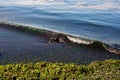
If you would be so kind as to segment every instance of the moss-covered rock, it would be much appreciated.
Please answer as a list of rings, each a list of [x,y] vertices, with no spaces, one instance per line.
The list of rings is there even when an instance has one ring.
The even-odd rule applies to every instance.
[[[82,80],[80,79],[85,80],[109,80],[113,79],[118,80],[120,79],[120,60],[107,60],[103,61],[97,61],[90,63],[92,64],[86,65],[81,65],[71,64],[55,63],[44,62],[40,62],[33,64],[35,63],[21,64],[12,64],[4,65],[0,65],[0,80],[13,80],[11,79],[16,80],[79,80],[77,79]]]

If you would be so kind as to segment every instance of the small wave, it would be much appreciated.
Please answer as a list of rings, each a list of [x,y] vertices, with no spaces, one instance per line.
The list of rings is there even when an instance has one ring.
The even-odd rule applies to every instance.
[[[81,45],[79,44],[85,45],[92,48],[106,50],[112,53],[119,54],[120,54],[120,49],[116,48],[113,47],[108,44],[103,43],[103,42],[92,40],[82,38],[73,36],[68,34],[60,33],[56,32],[43,29],[36,28],[28,26],[21,25],[8,23],[6,22],[0,22],[0,27],[5,27],[13,29],[17,29],[17,30],[31,33],[36,34],[41,36],[46,37],[49,39],[48,43],[51,42],[68,42],[76,44],[77,44]]]
[[[93,40],[86,39],[78,37],[70,36],[71,35],[67,36],[68,40],[69,40],[74,43],[81,45],[81,44],[84,45],[88,46],[95,49],[105,49],[102,44],[104,44],[102,42]]]
[[[85,44],[88,45],[93,43],[94,42],[86,39],[82,39],[77,37],[67,36],[67,38],[71,41],[75,43],[81,44]]]
[[[80,44],[84,44],[89,46],[93,48],[104,49],[112,53],[119,54],[120,54],[120,49],[113,47],[108,44],[106,44],[102,42],[91,40],[80,38],[79,37],[67,36],[68,39],[74,43]]]

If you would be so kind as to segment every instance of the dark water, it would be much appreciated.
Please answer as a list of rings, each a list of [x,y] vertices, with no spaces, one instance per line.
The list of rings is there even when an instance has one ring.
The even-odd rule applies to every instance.
[[[0,60],[0,64],[20,63],[36,62],[40,61],[55,62],[71,63],[84,64],[90,63],[90,62],[98,60],[115,59],[120,59],[120,55],[118,55],[114,54],[102,49],[94,49],[87,46],[73,44],[63,43],[52,43],[48,44],[48,39],[45,38],[40,36],[35,35],[22,32],[11,29],[5,28],[0,26]]]

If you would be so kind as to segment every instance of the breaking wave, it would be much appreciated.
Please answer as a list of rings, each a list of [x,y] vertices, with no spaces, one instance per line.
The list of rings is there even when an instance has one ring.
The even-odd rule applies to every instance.
[[[80,45],[84,45],[95,49],[99,49],[106,50],[112,53],[119,54],[120,54],[120,49],[112,46],[103,42],[98,41],[94,40],[87,39],[74,36],[67,34],[57,32],[43,29],[36,28],[28,26],[21,25],[17,24],[13,24],[5,22],[0,22],[0,27],[3,27],[17,30],[29,33],[35,34],[46,37],[51,40],[53,41],[51,42],[65,42],[72,43]]]
[[[75,43],[79,44],[83,44],[89,46],[93,48],[104,49],[112,53],[119,54],[120,54],[120,49],[114,47],[108,44],[98,41],[86,39],[81,38],[77,37],[75,37],[67,36],[69,40]]]
[[[77,37],[67,36],[67,38],[71,41],[75,43],[81,44],[85,44],[88,45],[93,43],[94,42],[86,39],[82,39]]]

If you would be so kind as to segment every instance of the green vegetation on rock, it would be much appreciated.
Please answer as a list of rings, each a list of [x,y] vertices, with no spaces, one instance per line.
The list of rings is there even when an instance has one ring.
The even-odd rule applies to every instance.
[[[19,64],[12,64],[4,65],[0,65],[0,80],[119,80],[120,78],[120,60],[107,60],[103,61],[97,61],[90,63],[92,64],[86,65],[81,65],[71,64],[57,63],[41,62],[35,63]]]

